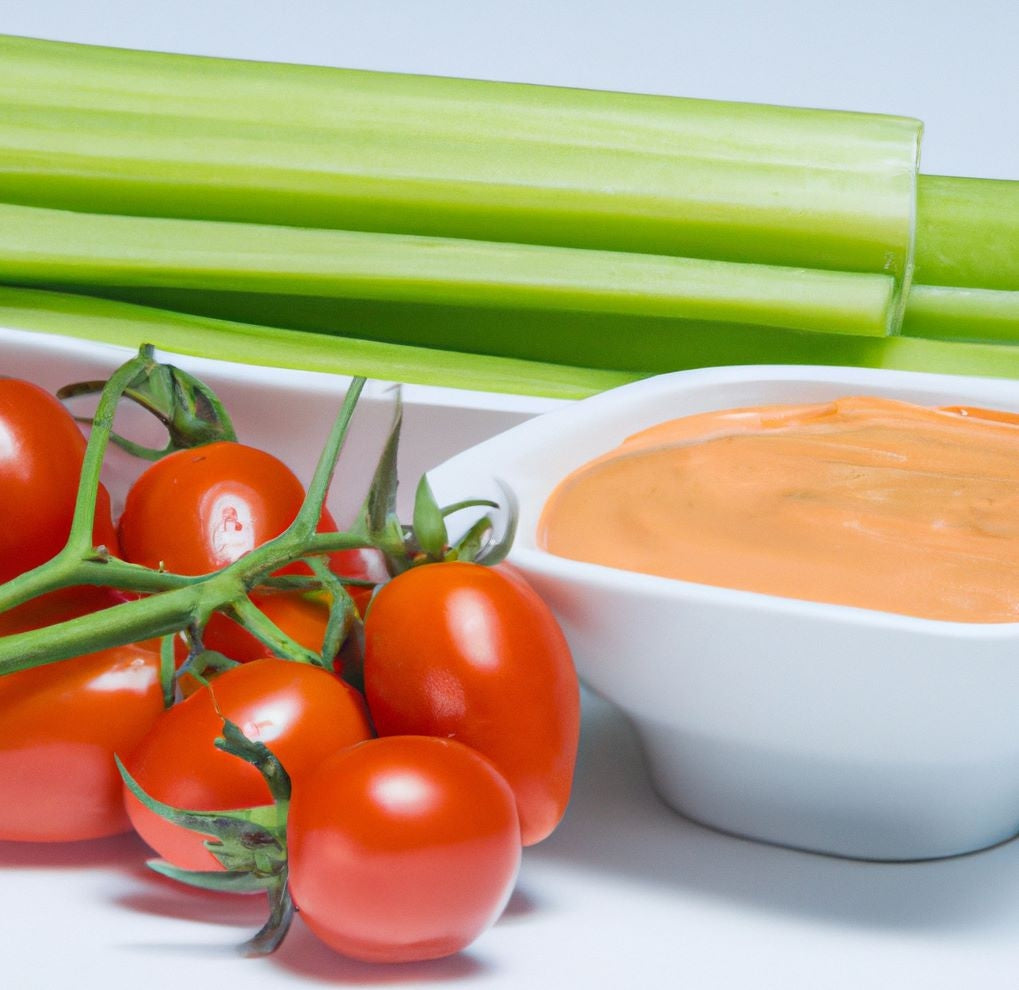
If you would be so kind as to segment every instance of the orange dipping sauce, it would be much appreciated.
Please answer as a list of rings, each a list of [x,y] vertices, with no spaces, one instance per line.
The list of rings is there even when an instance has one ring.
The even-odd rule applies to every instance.
[[[1019,621],[1019,415],[967,407],[931,408],[873,397],[848,397],[829,403],[758,407],[697,414],[666,422],[632,436],[620,446],[570,474],[549,497],[539,523],[538,544],[549,552],[572,559],[699,583],[937,619],[970,622]]]

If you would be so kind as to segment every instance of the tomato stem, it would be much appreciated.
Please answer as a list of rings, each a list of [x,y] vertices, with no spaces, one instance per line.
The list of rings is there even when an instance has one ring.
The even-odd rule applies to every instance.
[[[352,597],[343,583],[330,569],[322,557],[313,557],[308,559],[309,564],[330,599],[330,608],[320,656],[323,664],[328,668],[332,669],[332,661],[338,654],[352,629],[359,622],[357,608]]]
[[[144,345],[137,356],[124,364],[112,375],[101,394],[93,420],[94,425],[89,437],[80,477],[71,529],[66,546],[59,556],[79,560],[86,557],[93,549],[92,536],[100,477],[117,407],[125,391],[139,380],[153,363],[153,348],[149,345]]]
[[[143,356],[149,358],[143,373],[123,390],[121,397],[128,399],[155,416],[167,430],[168,440],[162,449],[146,447],[111,431],[109,435],[110,440],[133,455],[148,460],[156,460],[177,450],[190,448],[217,441],[236,441],[237,437],[229,415],[219,399],[209,387],[190,373],[171,365],[155,362],[151,346],[145,345],[142,349]],[[102,392],[108,383],[101,381],[86,381],[67,385],[58,390],[57,395],[61,400]],[[95,421],[86,417],[83,421],[91,423]]]
[[[41,628],[0,637],[0,676],[10,673],[141,640],[172,634],[185,627],[202,602],[202,586],[178,588],[130,601]]]
[[[236,601],[230,602],[225,612],[235,618],[275,656],[285,656],[293,660],[331,668],[331,664],[324,663],[322,657],[317,653],[304,647],[273,623],[248,597],[244,596]]]
[[[353,412],[365,382],[354,378],[329,434],[301,509],[289,529],[220,570],[200,576],[179,575],[121,561],[92,546],[91,538],[101,469],[112,432],[117,405],[127,390],[137,388],[156,373],[152,347],[147,345],[112,375],[101,392],[83,462],[71,530],[65,547],[50,561],[0,586],[0,612],[56,589],[80,585],[101,585],[142,593],[147,596],[41,629],[0,637],[0,676],[113,646],[173,634],[187,627],[202,628],[214,610],[233,611],[253,634],[283,656],[323,665],[323,658],[290,639],[250,602],[248,591],[276,571],[305,555],[370,546],[364,536],[346,533],[314,534],[339,454],[348,433]]]

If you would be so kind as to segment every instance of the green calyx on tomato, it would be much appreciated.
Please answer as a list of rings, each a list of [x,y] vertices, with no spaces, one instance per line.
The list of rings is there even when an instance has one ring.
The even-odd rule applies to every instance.
[[[138,745],[121,754],[125,767],[142,788],[155,799],[171,806],[203,810],[236,809],[264,804],[272,800],[271,790],[257,772],[245,763],[219,752],[216,743],[225,720],[232,722],[250,739],[263,742],[285,765],[296,786],[318,762],[336,750],[374,735],[362,695],[332,672],[276,658],[265,658],[226,669],[161,714]],[[137,832],[161,858],[180,868],[203,870],[217,869],[217,862],[198,837],[150,813],[127,796],[127,811]]]
[[[146,363],[134,379],[123,390],[123,397],[137,404],[155,416],[167,429],[168,443],[160,449],[146,447],[113,432],[110,436],[112,441],[133,455],[150,460],[157,460],[171,452],[221,440],[236,440],[236,434],[229,415],[217,396],[206,384],[182,369],[155,361],[152,347],[144,344],[139,355]],[[102,392],[106,385],[106,381],[87,381],[67,385],[58,390],[57,399],[67,400]]]
[[[271,912],[265,924],[242,948],[248,955],[261,955],[274,951],[288,932],[293,915],[293,904],[287,880],[286,826],[291,790],[290,779],[282,765],[264,743],[250,740],[230,720],[223,720],[223,735],[216,740],[216,747],[256,768],[269,786],[273,799],[271,804],[237,809],[207,811],[182,809],[154,799],[141,788],[118,757],[117,765],[128,791],[143,808],[174,826],[207,836],[205,847],[222,865],[222,871],[201,871],[182,868],[161,859],[149,860],[150,868],[172,879],[203,889],[227,892],[266,892]]]
[[[452,514],[471,508],[500,509],[499,504],[487,499],[468,499],[446,506],[438,505],[426,476],[422,476],[416,489],[412,525],[403,525],[396,511],[398,441],[402,420],[402,401],[397,392],[393,422],[362,508],[351,530],[384,554],[390,573],[394,575],[423,564],[465,559],[492,565],[505,558],[515,536],[517,513],[512,493],[505,489],[501,533],[497,529],[495,520],[487,514],[478,519],[455,543],[451,543],[445,521]]]
[[[233,891],[266,890],[271,904],[270,921],[248,947],[252,953],[271,951],[282,937],[288,917],[286,823],[292,788],[299,790],[316,766],[335,752],[372,737],[373,731],[362,696],[332,672],[279,659],[265,658],[228,669],[165,712],[157,719],[143,739],[117,761],[126,787],[125,806],[136,831],[160,857],[149,864],[160,873],[202,888]]]

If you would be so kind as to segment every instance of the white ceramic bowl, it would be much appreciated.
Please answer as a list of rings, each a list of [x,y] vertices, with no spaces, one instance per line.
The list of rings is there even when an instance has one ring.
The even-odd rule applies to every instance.
[[[640,735],[655,785],[666,802],[690,818],[723,830],[788,846],[852,857],[892,860],[941,857],[988,847],[1019,832],[1019,624],[971,624],[929,620],[664,579],[554,557],[535,547],[535,526],[546,496],[566,473],[643,427],[683,414],[756,403],[817,401],[854,393],[892,396],[920,403],[963,402],[1019,411],[1019,382],[860,369],[757,366],[680,372],[625,386],[526,422],[451,459],[428,476],[440,500],[470,494],[498,496],[498,477],[519,499],[520,528],[512,558],[550,602],[564,625],[583,681],[627,713]]]

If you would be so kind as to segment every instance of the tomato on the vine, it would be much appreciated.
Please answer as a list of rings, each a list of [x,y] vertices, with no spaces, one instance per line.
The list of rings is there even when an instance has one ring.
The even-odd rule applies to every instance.
[[[525,846],[548,836],[564,814],[571,790],[580,726],[579,685],[566,639],[547,605],[521,577],[473,563],[449,562],[413,567],[381,587],[371,602],[365,621],[364,681],[367,701],[379,735],[418,734],[457,739],[486,755],[506,778],[516,795]]]
[[[330,614],[329,601],[320,593],[306,593],[290,591],[268,592],[252,594],[252,602],[280,629],[303,647],[317,653],[322,649]],[[202,634],[202,643],[205,648],[219,652],[237,662],[247,663],[267,656],[267,647],[247,629],[219,611],[211,616]]]
[[[252,601],[276,626],[302,646],[316,653],[322,650],[330,617],[330,600],[325,592],[276,591],[268,590],[251,593]],[[239,662],[246,662],[266,656],[267,647],[248,630],[218,611],[212,615],[203,632],[203,645]],[[381,583],[388,577],[381,555],[372,550],[340,551],[333,555],[332,568],[343,567],[343,577]],[[349,585],[347,589],[359,614],[363,614],[373,587]]]
[[[365,614],[375,587],[387,581],[390,576],[386,566],[385,559],[380,551],[371,547],[367,547],[335,552],[330,555],[330,566],[332,571],[342,578],[369,582],[364,585],[347,584],[345,586],[361,616]],[[324,522],[323,531],[329,531],[330,526],[335,528],[335,524],[325,512],[323,518]]]
[[[72,416],[47,390],[21,379],[0,379],[0,504],[3,516],[0,526],[0,583],[10,579],[49,560],[63,548],[69,535],[87,439]],[[100,485],[97,500],[93,542],[117,554],[117,543],[108,492]]]
[[[490,761],[457,741],[417,736],[393,736],[360,743],[325,760],[293,795],[287,826],[290,890],[305,923],[327,944],[350,957],[366,961],[396,962],[434,958],[453,954],[470,944],[500,916],[512,891],[521,859],[519,825],[512,791]]]
[[[231,810],[269,804],[271,792],[258,770],[240,758],[216,749],[215,739],[223,734],[223,717],[236,724],[249,739],[265,743],[290,774],[295,794],[300,792],[304,777],[322,760],[335,751],[370,737],[372,732],[362,696],[333,673],[310,665],[281,659],[267,658],[230,668],[162,714],[139,744],[121,757],[127,770],[148,796],[175,807],[190,810]],[[165,860],[181,869],[214,870],[221,866],[205,847],[203,837],[161,817],[128,792],[124,793],[129,816],[138,833]]]
[[[206,574],[228,565],[246,553],[281,534],[294,521],[305,497],[305,488],[295,474],[274,455],[243,443],[220,441],[189,449],[179,450],[153,463],[138,477],[128,491],[119,523],[120,546],[127,561],[188,575]],[[345,567],[351,570],[350,577],[362,578],[362,557],[357,551],[342,551],[330,556],[332,570],[343,577]],[[335,532],[337,527],[328,510],[322,510],[318,532]],[[286,570],[301,570],[299,564]]]
[[[0,839],[23,841],[65,841],[91,839],[127,832],[131,827],[123,804],[121,779],[115,764],[114,755],[134,748],[163,712],[163,698],[159,677],[159,656],[152,644],[138,644],[107,649],[0,677]],[[117,604],[117,594],[96,588],[76,588],[52,593],[0,614],[0,636],[45,626]]]

